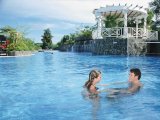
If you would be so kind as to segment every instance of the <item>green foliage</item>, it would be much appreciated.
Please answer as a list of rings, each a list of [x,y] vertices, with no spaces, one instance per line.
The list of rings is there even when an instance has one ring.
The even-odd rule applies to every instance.
[[[108,15],[110,16],[106,16],[104,21],[105,25],[106,28],[119,27],[123,27],[124,26],[124,22],[119,20],[119,17],[115,15]]]
[[[61,38],[62,43],[66,43],[67,41],[67,40],[71,39],[69,37],[69,35],[64,35],[62,39]]]
[[[75,38],[76,41],[82,41],[91,40],[92,38],[92,28],[88,26],[85,26],[83,29],[79,30],[80,31],[76,33]]]
[[[45,49],[51,49],[52,47],[52,39],[53,35],[52,37],[51,32],[49,28],[44,30],[44,35],[43,33],[42,40],[41,38],[43,45],[42,43],[42,48]]]
[[[71,35],[64,35],[60,42],[56,44],[59,46],[71,44],[74,44],[75,40],[75,36],[74,38],[75,35],[73,34],[69,34]]]
[[[21,51],[25,50],[23,51],[29,50],[26,44],[24,43],[26,42],[21,41],[17,42],[15,45],[15,43],[11,43],[8,47],[7,50],[10,51]]]
[[[35,49],[38,50],[43,49],[41,48],[42,44],[43,43],[35,43],[34,46],[35,44]]]
[[[26,38],[24,41],[24,44],[27,46],[28,50],[35,50],[36,48],[35,43],[30,39]]]
[[[36,50],[36,47],[34,43],[31,39],[25,38],[23,34],[22,33],[17,31],[16,29],[9,26],[5,26],[7,27],[4,27],[0,29],[2,33],[6,34],[8,37],[8,41],[9,39],[10,43],[7,47],[7,51],[23,51],[21,50],[25,51],[32,50]]]
[[[38,49],[38,46],[37,48],[33,41],[27,38],[23,38],[23,39],[16,42],[17,43],[14,42],[8,45],[7,48],[8,51],[33,51]]]

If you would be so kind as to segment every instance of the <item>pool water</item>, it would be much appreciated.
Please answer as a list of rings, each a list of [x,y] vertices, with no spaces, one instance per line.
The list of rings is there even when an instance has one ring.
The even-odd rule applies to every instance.
[[[72,120],[159,120],[160,114],[160,57],[137,57],[115,56],[94,56],[89,53],[80,53],[62,52],[54,51],[53,55],[50,52],[38,53],[32,56],[24,57],[1,57],[0,60],[0,120]],[[127,81],[130,68],[135,67],[140,68],[142,72],[142,76],[141,81],[144,85],[140,91],[134,95],[122,97],[115,99],[107,99],[107,93],[100,94],[100,99],[84,99],[81,94],[83,87],[82,87],[88,78],[88,75],[91,70],[95,68],[101,70],[102,74],[102,78],[101,83],[107,83],[121,81]],[[121,85],[113,85],[106,87],[100,87],[100,89],[110,88],[117,87],[125,87]]]

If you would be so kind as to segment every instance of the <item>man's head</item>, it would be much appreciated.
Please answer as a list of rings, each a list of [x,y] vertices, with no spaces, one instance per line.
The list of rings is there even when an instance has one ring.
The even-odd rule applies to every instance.
[[[132,68],[131,70],[130,68],[130,72],[129,81],[136,80],[140,80],[141,76],[141,72],[140,69],[136,68]]]

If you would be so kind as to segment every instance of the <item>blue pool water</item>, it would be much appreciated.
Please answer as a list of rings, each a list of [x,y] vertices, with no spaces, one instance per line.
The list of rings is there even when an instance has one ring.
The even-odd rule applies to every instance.
[[[14,57],[0,58],[0,120],[72,120],[159,120],[160,114],[160,57],[137,57],[115,56],[94,56],[88,53],[75,53],[59,52],[55,51],[54,54],[48,53],[36,53],[35,55],[26,57]],[[101,83],[107,83],[119,81],[127,81],[129,72],[128,72],[131,67],[136,67],[140,68],[142,72],[142,76],[141,80],[144,85],[142,89],[137,94],[123,97],[115,99],[107,99],[107,93],[102,93],[99,100],[88,100],[83,98],[81,94],[82,88],[83,85],[88,78],[88,74],[92,69],[96,68],[102,71],[102,78]],[[109,87],[115,87],[114,85]],[[115,86],[118,87],[123,87],[121,86]]]

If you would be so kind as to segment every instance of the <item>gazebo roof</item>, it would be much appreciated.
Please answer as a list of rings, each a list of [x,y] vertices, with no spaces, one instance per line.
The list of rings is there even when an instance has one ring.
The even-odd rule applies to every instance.
[[[133,6],[132,4],[127,6],[127,4],[123,5],[120,5],[120,4],[116,6],[114,4],[110,6],[106,5],[106,7],[101,7],[98,9],[94,9],[93,13],[94,13],[96,17],[103,16],[107,16],[114,15],[120,18],[123,18],[124,17],[124,13],[122,13],[126,11],[127,13],[127,17],[130,18],[142,17],[147,16],[147,12],[146,8],[145,8],[142,6],[137,6],[139,5]]]

